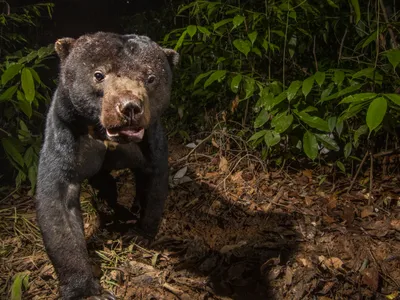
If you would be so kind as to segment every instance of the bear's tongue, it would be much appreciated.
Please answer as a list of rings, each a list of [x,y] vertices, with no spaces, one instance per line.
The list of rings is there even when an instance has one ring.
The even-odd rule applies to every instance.
[[[124,136],[129,138],[142,139],[144,134],[144,128],[124,127],[120,127],[122,128],[118,128],[108,129],[106,130],[108,135],[111,136]]]

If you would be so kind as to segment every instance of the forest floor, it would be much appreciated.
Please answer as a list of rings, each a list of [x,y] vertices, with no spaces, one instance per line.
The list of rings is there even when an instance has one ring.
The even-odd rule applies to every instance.
[[[81,197],[89,253],[103,287],[111,290],[121,299],[361,299],[397,299],[400,294],[400,176],[375,174],[373,181],[373,193],[369,196],[369,174],[361,172],[350,192],[346,192],[352,179],[342,175],[334,179],[330,168],[321,168],[297,170],[287,167],[277,170],[268,170],[263,162],[250,152],[238,151],[219,152],[217,141],[213,140],[214,146],[203,144],[187,157],[190,147],[170,141],[170,191],[163,221],[158,235],[153,244],[146,246],[125,234],[98,227],[97,215],[90,202],[96,193],[88,186],[83,187]],[[0,299],[9,299],[12,286],[17,294],[23,285],[22,299],[58,299],[56,275],[45,253],[36,222],[32,197],[22,191],[10,193],[8,198],[0,201]],[[114,174],[118,182],[120,203],[128,205],[132,200],[134,187],[131,171],[123,170]]]

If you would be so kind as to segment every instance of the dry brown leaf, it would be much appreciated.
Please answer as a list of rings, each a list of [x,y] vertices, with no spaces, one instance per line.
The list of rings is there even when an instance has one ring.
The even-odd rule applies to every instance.
[[[337,269],[341,269],[343,265],[343,264],[342,260],[336,257],[325,258],[324,256],[320,256],[319,259],[321,263],[322,261],[323,266],[328,267],[326,268]]]
[[[302,170],[302,174],[311,180],[312,180],[312,170],[308,169],[303,171]]]
[[[243,181],[242,176],[243,171],[242,170],[235,173],[236,174],[231,175],[231,180],[235,182],[242,181]]]
[[[331,282],[333,281],[330,282],[326,282],[324,286],[321,291],[322,294],[327,294],[332,288],[335,284],[335,282]]]
[[[308,268],[312,268],[312,262],[306,258],[300,258],[298,259],[302,264],[303,266]]]
[[[221,156],[220,159],[219,168],[222,172],[226,173],[229,169],[229,164],[227,160],[224,156]]]
[[[293,272],[290,266],[287,266],[286,268],[284,280],[285,280],[285,284],[289,286],[290,285],[292,284],[293,276]]]
[[[215,147],[219,149],[220,147],[217,142],[216,142],[214,138],[212,138],[212,145]]]
[[[313,199],[311,197],[307,196],[305,198],[305,203],[307,207],[311,206],[313,203]]]
[[[354,208],[350,206],[344,206],[343,211],[343,218],[347,223],[348,224],[352,224],[354,220]]]
[[[335,223],[335,219],[329,216],[323,216],[322,218],[325,223],[330,224]]]
[[[332,298],[324,296],[320,296],[319,295],[318,300],[332,300]]]
[[[369,216],[374,214],[373,208],[372,206],[368,206],[364,208],[361,212],[361,218],[365,218]]]
[[[329,198],[329,202],[328,200],[327,206],[329,209],[333,209],[336,208],[337,204],[337,197],[334,193],[334,195],[331,195]]]
[[[390,223],[390,224],[393,228],[394,229],[397,231],[400,231],[400,220],[392,220]]]
[[[361,273],[363,274],[362,279],[363,284],[367,285],[372,291],[377,291],[379,284],[379,272],[374,268],[367,268]]]
[[[239,95],[236,95],[236,96],[232,102],[231,105],[231,111],[233,114],[238,106],[239,102]]]

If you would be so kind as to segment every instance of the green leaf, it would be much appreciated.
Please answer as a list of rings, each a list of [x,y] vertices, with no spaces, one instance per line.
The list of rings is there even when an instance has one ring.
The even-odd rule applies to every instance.
[[[211,70],[211,71],[204,73],[201,74],[197,76],[194,82],[194,86],[195,86],[204,78],[209,76],[210,74],[214,72],[214,70]]]
[[[321,72],[319,71],[317,72],[316,72],[314,76],[315,80],[320,87],[322,86],[325,80],[325,72]]]
[[[358,114],[364,107],[366,103],[367,102],[362,102],[360,103],[351,105],[340,115],[338,119],[338,123],[341,123],[346,120]]]
[[[344,125],[343,120],[338,119],[337,123],[336,124],[336,130],[339,136],[340,137],[343,130]]]
[[[399,105],[400,107],[400,95],[396,94],[383,94],[383,96],[384,96],[390,100],[397,105]]]
[[[233,45],[241,52],[247,57],[247,56],[250,51],[251,47],[251,42],[247,40],[237,39],[233,41]]]
[[[350,0],[351,4],[352,5],[356,16],[356,20],[355,24],[357,24],[360,20],[361,16],[359,3],[358,0]]]
[[[287,94],[286,91],[283,92],[278,95],[279,96],[273,97],[273,94],[270,93],[271,97],[271,100],[267,102],[266,101],[265,108],[269,111],[273,109],[273,107],[274,107],[280,103],[287,98]]]
[[[240,74],[237,75],[232,79],[230,87],[231,87],[232,92],[237,93],[239,88],[240,83],[242,79],[242,75]]]
[[[321,102],[324,102],[330,100],[335,99],[340,97],[358,90],[364,85],[362,84],[356,84],[352,86],[350,86],[348,87],[343,89],[336,93],[330,96],[325,98],[321,98]]]
[[[373,99],[373,98],[377,96],[377,94],[373,93],[358,93],[360,94],[356,94],[348,96],[342,99],[339,103],[339,104],[350,103],[360,102]]]
[[[330,83],[326,89],[322,91],[321,96],[321,102],[325,101],[331,93],[335,86],[334,83]]]
[[[313,86],[314,82],[314,78],[315,77],[311,76],[310,77],[304,80],[302,86],[302,91],[305,97],[307,97],[307,96],[311,90]]]
[[[279,114],[274,117],[271,122],[271,126],[274,127],[276,133],[282,133],[285,131],[289,128],[293,121],[293,116],[292,114],[286,115],[286,112]]]
[[[280,134],[274,131],[270,130],[269,130],[265,133],[264,138],[265,142],[268,147],[272,147],[279,143],[279,142],[281,138]]]
[[[244,81],[245,81],[244,87],[245,91],[245,100],[254,94],[255,86],[255,80],[253,78],[247,77],[246,77]]]
[[[26,289],[28,288],[29,276],[29,271],[24,271],[26,272],[20,272],[15,275],[13,281],[11,288],[11,300],[21,300],[22,298],[22,294],[23,288]]]
[[[31,103],[34,99],[35,95],[35,86],[33,78],[31,73],[29,69],[28,68],[24,68],[21,73],[21,78],[22,88],[24,92],[26,100],[30,101]]]
[[[336,85],[340,85],[343,81],[345,77],[345,75],[343,71],[339,70],[335,70],[334,75],[334,76],[333,80]]]
[[[1,77],[1,81],[4,86],[8,81],[9,81],[15,77],[23,67],[23,65],[21,64],[12,64],[5,70]]]
[[[214,30],[215,30],[222,26],[231,22],[232,22],[232,18],[228,18],[230,19],[225,19],[213,24]]]
[[[308,131],[306,131],[303,137],[303,148],[305,153],[310,159],[315,160],[315,159],[318,155],[318,144],[315,135]]]
[[[302,84],[302,82],[300,81],[293,81],[290,85],[288,89],[287,90],[287,98],[289,102],[295,97],[298,91]]]
[[[370,44],[371,42],[376,40],[377,38],[378,32],[377,30],[373,32],[365,41],[362,45],[362,48],[364,48]]]
[[[2,144],[4,149],[8,156],[20,166],[23,167],[24,165],[24,161],[22,156],[19,152],[12,139],[10,138],[3,138],[2,140]]]
[[[296,114],[300,119],[300,120],[304,122],[311,127],[322,131],[329,132],[330,132],[329,127],[327,121],[324,120],[316,116],[312,116],[304,112],[298,112],[294,111]]]
[[[352,149],[352,144],[353,143],[349,142],[345,145],[344,150],[344,154],[345,158],[348,158],[350,156]]]
[[[28,170],[28,176],[31,186],[32,190],[34,190],[36,185],[37,179],[37,168],[34,166],[30,166]]]
[[[185,31],[183,31],[180,37],[177,42],[176,47],[175,45],[174,50],[178,50],[182,45],[184,41],[185,37],[187,33],[186,29]]]
[[[226,72],[226,70],[216,70],[218,71],[214,71],[211,75],[206,81],[204,84],[204,88],[208,87],[211,84],[215,81],[220,80],[225,76]]]
[[[28,68],[30,71],[35,81],[39,84],[41,84],[42,83],[40,79],[40,77],[36,71],[37,70],[35,70],[32,68]]]
[[[249,142],[255,140],[257,140],[264,136],[266,134],[267,130],[262,130],[258,132],[257,132],[251,136],[249,140],[248,140]]]
[[[329,130],[331,133],[334,129],[336,125],[337,118],[335,117],[331,117],[327,120],[328,124]]]
[[[248,34],[249,41],[250,40],[252,44],[253,46],[254,44],[254,43],[258,35],[258,32],[256,31],[254,31]]]
[[[7,100],[11,100],[16,91],[17,91],[18,87],[17,85],[10,87],[0,95],[0,101]]]
[[[345,173],[345,167],[342,162],[338,161],[336,163],[338,167],[341,171]]]
[[[328,135],[326,134],[315,134],[315,135],[320,142],[322,142],[322,143],[327,149],[335,151],[339,151],[340,149],[340,148],[337,144],[335,140]]]
[[[211,34],[209,30],[205,27],[199,26],[197,26],[197,29],[202,33],[207,35],[208,36]]]
[[[333,7],[335,8],[339,8],[339,6],[332,0],[327,0],[328,4]]]
[[[374,99],[369,106],[368,111],[367,110],[366,122],[370,130],[371,131],[377,128],[381,123],[386,113],[387,107],[387,101],[384,97],[381,97]]]
[[[232,24],[233,22],[234,28],[242,24],[245,18],[244,17],[240,15],[236,15],[233,19]]]
[[[372,77],[375,69],[373,68],[365,68],[355,73],[352,77],[353,79],[363,77],[373,78]]]
[[[24,159],[25,165],[29,167],[30,165],[31,167],[34,157],[34,152],[33,147],[29,147],[25,153],[24,155]]]
[[[268,121],[270,116],[267,110],[265,109],[263,109],[259,114],[256,119],[254,123],[254,128],[258,128],[262,126]]]
[[[195,35],[197,31],[197,27],[194,25],[189,25],[186,30],[186,31],[189,35],[191,38]]]
[[[368,133],[368,127],[365,123],[364,125],[362,125],[355,131],[354,136],[354,143],[355,145],[359,143],[358,142],[360,137],[361,136]]]
[[[388,59],[390,63],[393,67],[393,69],[397,69],[396,68],[400,62],[400,50],[398,49],[392,49],[383,54],[388,58]]]

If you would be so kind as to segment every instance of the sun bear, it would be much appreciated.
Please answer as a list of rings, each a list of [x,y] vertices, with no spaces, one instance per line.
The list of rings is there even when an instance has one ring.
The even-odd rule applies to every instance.
[[[134,173],[136,181],[136,200],[140,205],[140,217],[138,224],[141,231],[152,238],[156,235],[161,220],[168,191],[168,151],[167,140],[160,118],[169,104],[172,79],[172,69],[179,61],[179,54],[171,49],[163,48],[146,36],[132,35],[121,35],[112,33],[98,32],[93,34],[83,35],[77,39],[69,38],[62,38],[55,43],[55,49],[60,59],[59,81],[47,115],[44,142],[40,154],[36,200],[37,218],[42,235],[46,251],[55,268],[60,284],[60,293],[63,299],[80,299],[91,296],[91,299],[115,299],[112,294],[102,290],[98,279],[94,277],[87,252],[79,197],[82,182],[86,179],[101,190],[109,191],[110,204],[118,214],[119,207],[116,201],[116,187],[110,178],[110,171],[115,169],[130,168]]]

